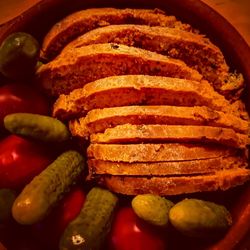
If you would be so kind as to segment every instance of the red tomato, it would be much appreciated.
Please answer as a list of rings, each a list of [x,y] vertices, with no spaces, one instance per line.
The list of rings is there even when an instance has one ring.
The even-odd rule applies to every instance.
[[[3,126],[3,120],[6,115],[12,113],[24,112],[29,113],[34,113],[46,115],[49,113],[49,106],[48,101],[43,95],[33,88],[22,84],[8,84],[0,87],[0,130]]]
[[[21,188],[27,183],[32,180],[32,178],[38,174],[50,164],[53,159],[52,155],[48,153],[45,147],[33,141],[14,135],[11,135],[0,141],[0,188]]]
[[[81,187],[76,187],[67,194],[64,198],[53,210],[44,220],[34,225],[35,235],[37,237],[44,243],[57,249],[59,242],[60,238],[68,224],[79,214],[82,207],[84,203],[86,196],[84,192]]]
[[[117,213],[115,217],[113,222],[111,232],[108,241],[109,249],[112,250],[167,250],[167,244],[164,236],[166,236],[166,232],[164,232],[164,229],[162,230],[148,224],[139,219],[134,212],[131,207],[122,207]]]

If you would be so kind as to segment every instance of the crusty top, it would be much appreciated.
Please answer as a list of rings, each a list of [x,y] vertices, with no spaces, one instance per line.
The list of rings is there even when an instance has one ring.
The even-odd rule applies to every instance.
[[[187,24],[183,24],[176,20],[175,16],[166,16],[164,12],[157,9],[153,10],[139,9],[126,9],[104,8],[95,8],[78,11],[66,17],[54,25],[48,33],[44,39],[41,53],[41,57],[47,59],[51,59],[59,53],[64,46],[78,36],[90,30],[94,29],[98,27],[106,26],[112,24],[131,23],[144,24],[152,26],[158,26],[177,27],[181,29],[188,30],[192,30],[191,26]]]
[[[120,44],[94,44],[70,50],[65,53],[61,54],[55,59],[49,63],[41,66],[37,71],[37,80],[50,95],[56,95],[68,93],[74,89],[78,88],[89,82],[105,77],[115,75],[135,74],[156,75],[174,77],[200,81],[203,77],[195,70],[190,68],[182,61],[170,58],[169,57],[145,50]]]
[[[167,57],[163,55],[146,50],[141,49],[120,44],[108,43],[104,43],[102,44],[90,44],[90,45],[77,48],[73,48],[64,53],[59,55],[56,59],[44,65],[39,68],[38,72],[42,72],[48,69],[52,70],[55,68],[59,68],[60,66],[71,65],[75,64],[81,56],[82,57],[107,54],[114,55],[123,55],[143,57],[149,60],[153,60],[171,62],[180,66],[187,67],[183,61]],[[198,72],[189,68],[196,76],[199,81],[202,77]]]
[[[221,52],[219,48],[209,41],[210,40],[203,35],[190,32],[174,28],[155,26],[142,25],[126,24],[122,24],[118,25],[111,25],[97,28],[86,33],[78,37],[67,45],[63,50],[69,49],[75,47],[79,47],[91,44],[114,42],[119,41],[119,38],[126,35],[138,38],[141,38],[140,41],[143,47],[143,36],[150,37],[156,39],[166,38],[175,39],[182,42],[185,46],[185,42],[192,42],[197,44],[203,46],[204,49],[209,49],[220,54],[222,62],[224,61],[224,57]],[[127,37],[127,40],[134,40],[129,37]],[[139,41],[134,41],[135,43]],[[164,44],[161,45],[164,47]]]

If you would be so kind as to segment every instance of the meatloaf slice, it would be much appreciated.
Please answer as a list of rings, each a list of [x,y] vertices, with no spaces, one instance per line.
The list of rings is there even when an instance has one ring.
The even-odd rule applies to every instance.
[[[125,143],[149,143],[158,142],[162,143],[167,142],[181,142],[216,143],[229,146],[243,149],[246,148],[248,141],[248,135],[244,134],[236,133],[233,129],[207,126],[179,125],[137,125],[125,124],[123,125],[119,125],[113,128],[107,128],[104,133],[91,134],[90,139],[91,143],[104,143],[108,144]]]
[[[123,75],[121,76],[114,76],[101,79],[87,84],[82,88],[77,89],[73,91],[68,95],[61,95],[54,104],[53,112],[53,116],[63,120],[71,119],[73,118],[82,116],[92,109],[110,107],[137,105],[163,105],[186,106],[192,107],[195,106],[206,106],[212,109],[225,112],[234,113],[239,116],[240,110],[239,112],[238,106],[232,106],[223,96],[219,94],[205,81],[200,82],[183,79],[156,76],[140,75]]]
[[[87,150],[87,154],[89,158],[93,158],[98,160],[118,162],[155,162],[178,161],[196,160],[203,159],[207,159],[230,156],[241,154],[242,152],[234,148],[230,148],[217,145],[210,145],[175,143],[167,143],[165,144],[90,144]]]
[[[162,76],[173,77],[199,81],[203,78],[197,71],[190,68],[182,61],[170,58],[156,53],[141,49],[127,46],[126,45],[106,43],[107,44],[94,44],[70,50],[60,55],[55,59],[49,63],[41,66],[36,72],[38,84],[40,84],[50,95],[57,96],[61,94],[67,94],[74,89],[83,87],[87,83],[102,78],[110,76],[131,74],[133,75],[140,74]]]
[[[159,27],[152,27],[144,25],[112,25],[95,29],[79,37],[66,46],[63,52],[73,48],[73,49],[92,44],[105,43],[111,43],[124,44],[124,45],[136,47],[166,55],[176,59],[179,59],[183,61],[189,66],[199,71],[203,75],[205,79],[212,83],[215,89],[220,91],[223,86],[234,86],[229,89],[231,92],[243,87],[243,80],[239,78],[235,78],[234,84],[228,84],[229,75],[229,68],[226,63],[223,55],[219,48],[211,43],[208,39],[201,35],[196,34],[173,28]],[[223,94],[227,88],[223,87]]]
[[[176,28],[191,31],[193,30],[190,25],[186,24],[182,24],[181,22],[176,20],[175,16],[166,16],[164,12],[160,10],[156,9],[152,10],[148,9],[126,9],[104,8],[97,8],[93,9],[88,9],[79,11],[72,14],[66,17],[54,25],[45,37],[42,46],[41,53],[41,57],[46,60],[54,58],[61,50],[64,46],[78,36],[98,27],[106,26],[112,24],[142,24],[151,26],[176,27]]]
[[[238,132],[244,133],[248,133],[248,122],[231,114],[213,110],[207,107],[201,106],[189,107],[167,106],[126,106],[120,107],[99,109],[95,109],[88,112],[86,116],[79,119],[71,120],[69,123],[69,127],[72,135],[82,137],[87,137],[91,134],[105,131],[105,129],[114,127],[118,125],[127,124],[141,125],[142,124],[156,124],[179,125],[205,125],[217,127],[231,128]]]
[[[200,192],[207,191],[226,190],[233,187],[243,184],[250,179],[250,170],[242,168],[237,168],[235,169],[223,170],[214,172],[210,174],[194,175],[183,176],[163,177],[146,177],[105,175],[101,175],[91,176],[94,178],[102,185],[107,188],[111,191],[127,195],[135,195],[149,193],[161,195],[163,196],[168,195],[174,195],[188,193]]]
[[[212,173],[216,171],[224,169],[243,168],[247,168],[247,162],[244,158],[233,156],[231,157],[221,157],[209,159],[205,159],[188,161],[160,162],[140,163],[114,162],[108,161],[104,161],[92,159],[88,160],[89,173],[92,175],[98,174],[128,176],[126,175],[139,176],[157,176],[178,175],[197,174],[208,173]]]

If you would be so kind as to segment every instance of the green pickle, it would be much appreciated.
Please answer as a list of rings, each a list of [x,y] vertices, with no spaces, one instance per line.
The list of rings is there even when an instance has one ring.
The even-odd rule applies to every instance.
[[[167,226],[168,222],[169,212],[170,209],[174,204],[170,201],[164,198],[157,195],[149,194],[145,194],[141,195],[137,195],[132,201],[132,207],[137,216],[151,224],[159,226]]]
[[[17,198],[14,203],[12,207],[12,213],[13,217],[18,223],[27,225],[35,223],[43,219],[49,212],[57,203],[70,188],[78,179],[83,172],[85,163],[83,158],[78,152],[70,150],[62,154],[52,163],[29,183],[25,187],[21,193]]]
[[[22,32],[18,32],[10,35],[5,39],[1,45],[0,50],[0,72],[6,77],[15,80],[25,79],[29,78],[34,74],[39,54],[39,44],[35,38],[29,34]]]
[[[5,116],[4,121],[4,125],[7,130],[14,134],[15,134],[47,142],[60,142],[68,140],[70,137],[70,133],[65,125],[60,121],[52,117],[35,114],[23,113],[16,113]]]
[[[205,201],[196,199],[185,199],[178,203],[170,209],[169,218],[172,225],[179,231],[185,235],[192,237],[202,237],[200,238],[209,237],[216,237],[221,234],[225,232],[229,228],[232,223],[232,218],[230,213],[224,206],[216,204],[212,202]]]
[[[16,194],[13,190],[9,189],[0,189],[0,223],[2,223],[8,221],[11,217],[11,209],[14,202],[16,198]]]
[[[68,225],[63,234],[60,241],[60,250],[97,250],[101,249],[104,242],[110,230],[114,212],[118,202],[117,196],[109,191],[98,187],[93,187],[87,195],[86,200],[82,209],[77,217]]]
[[[44,66],[43,62],[39,61],[38,61],[36,65],[36,70],[38,70],[43,64]]]

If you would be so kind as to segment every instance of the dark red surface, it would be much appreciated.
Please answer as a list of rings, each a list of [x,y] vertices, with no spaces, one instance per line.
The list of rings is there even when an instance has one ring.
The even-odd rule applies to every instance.
[[[23,187],[29,182],[52,162],[53,158],[49,153],[44,146],[30,140],[15,135],[11,135],[0,141],[0,188],[9,188],[18,189]]]

